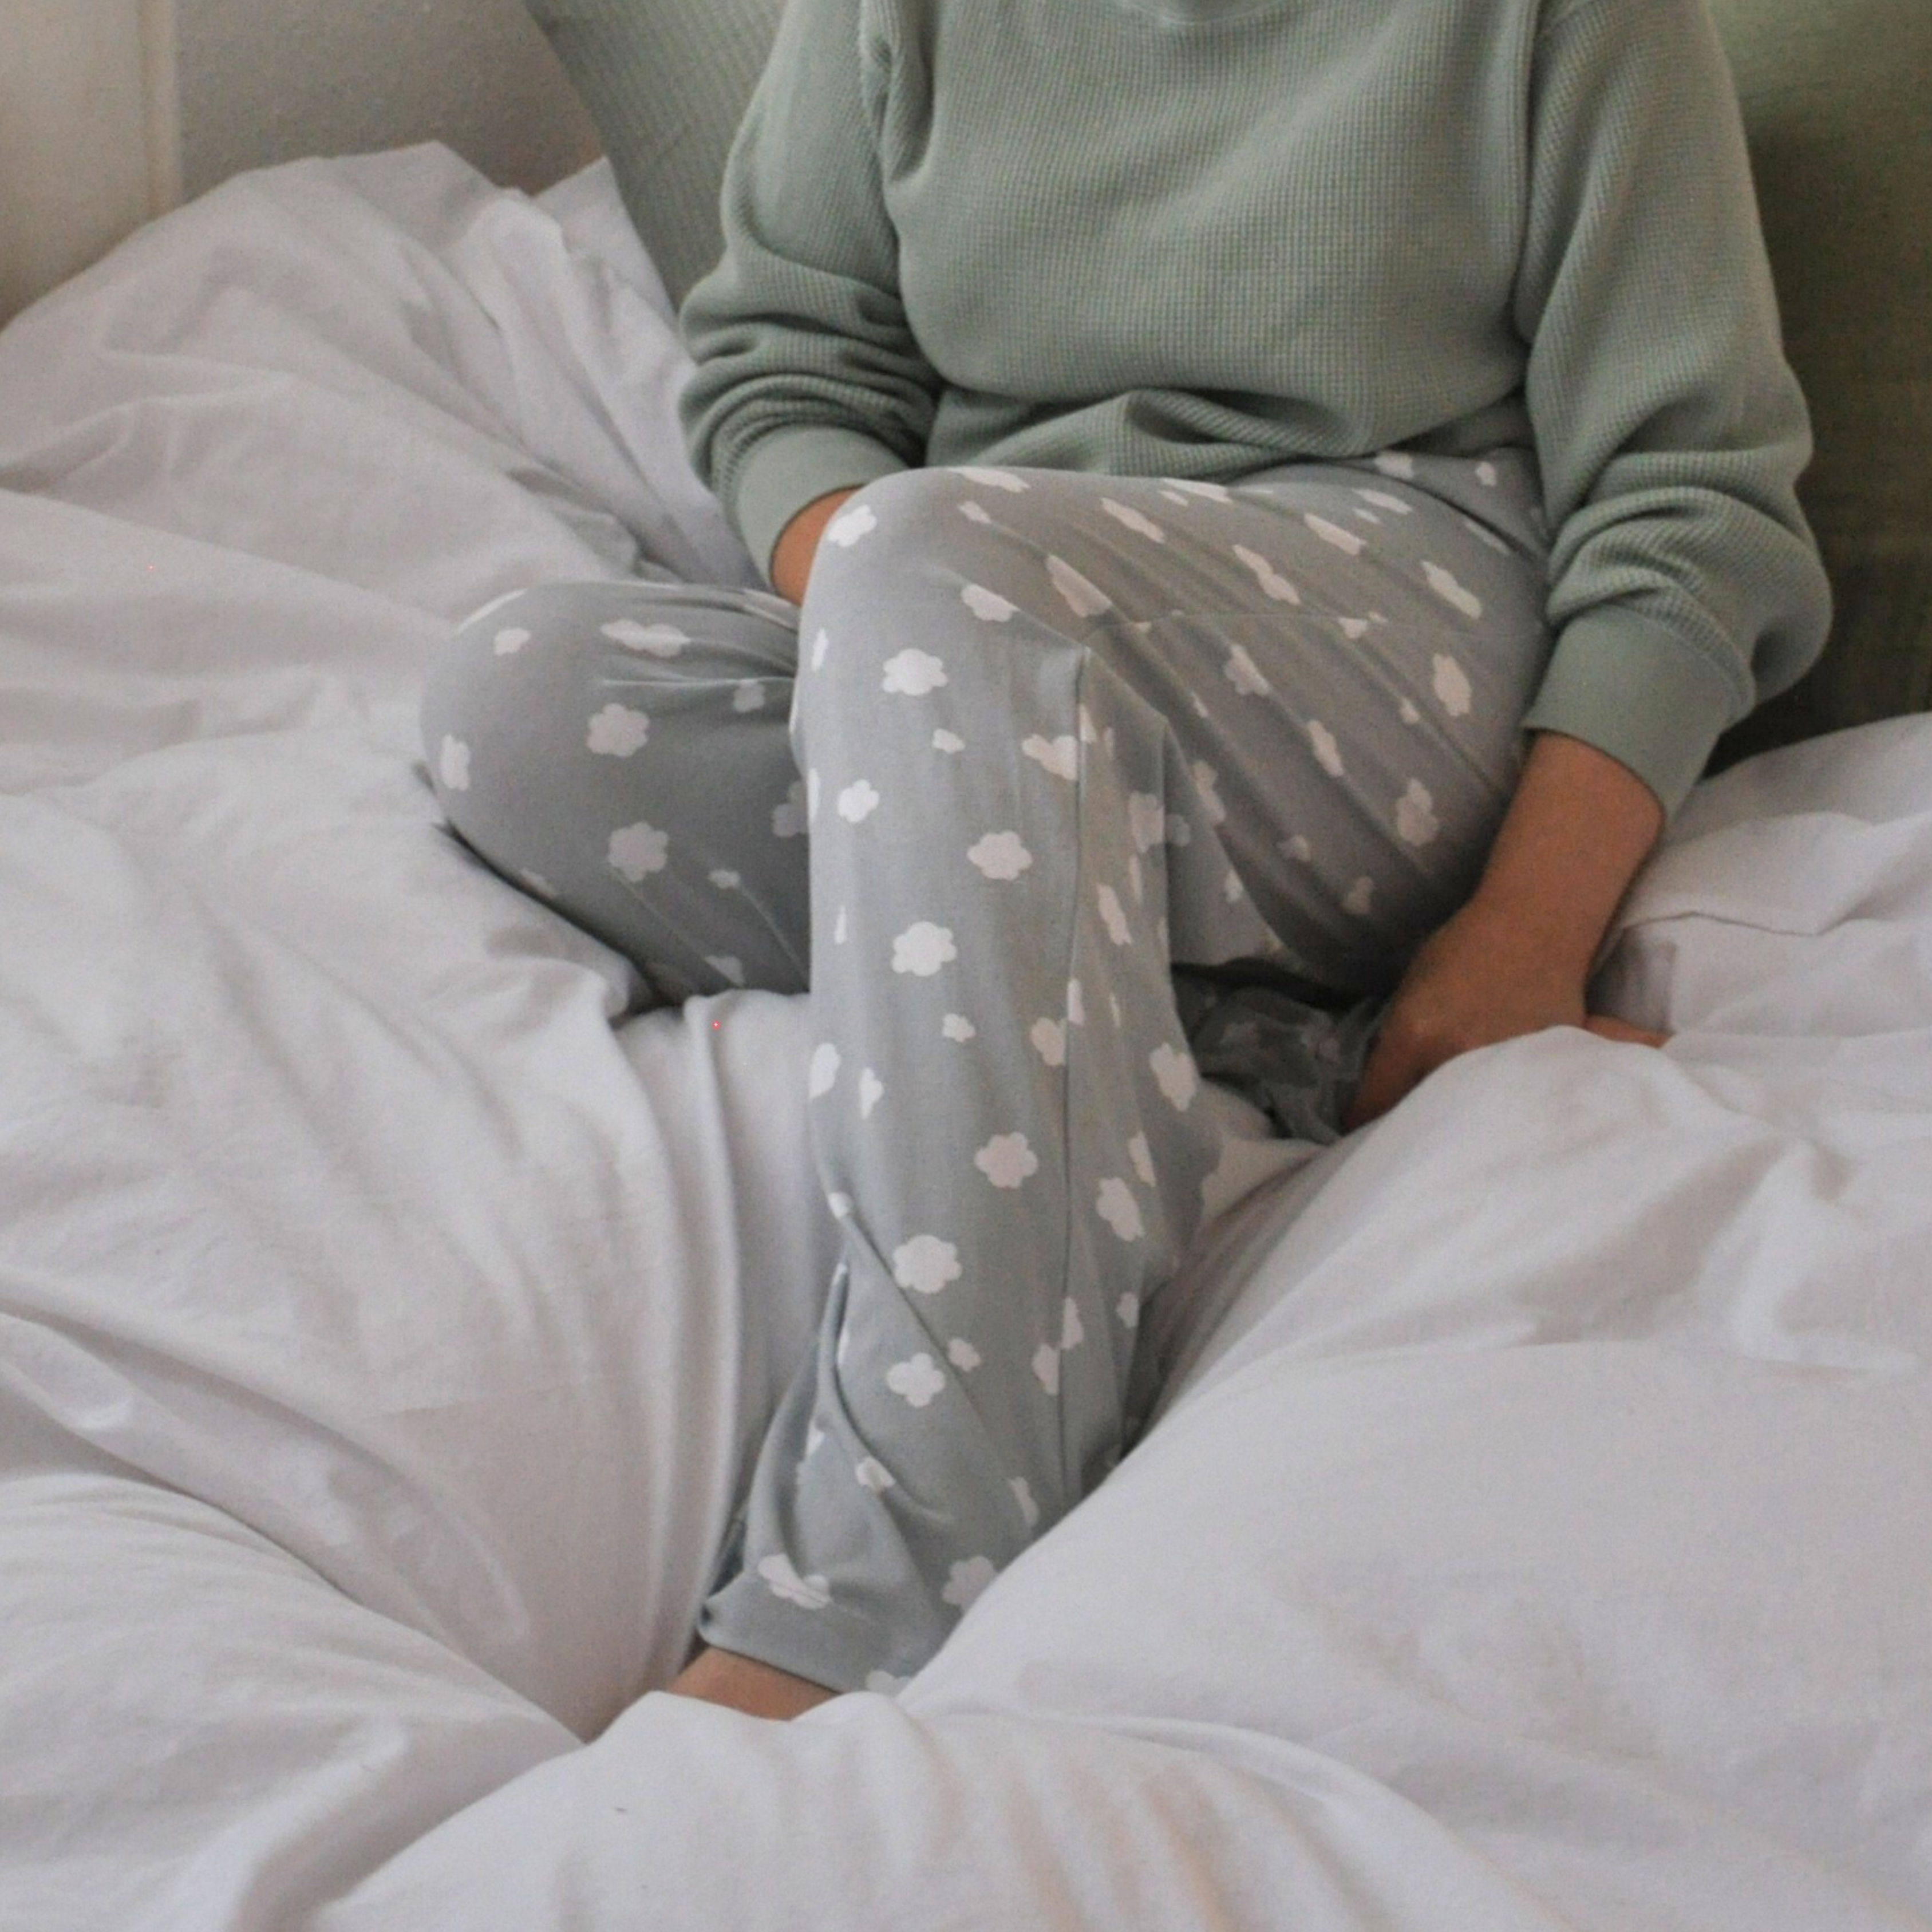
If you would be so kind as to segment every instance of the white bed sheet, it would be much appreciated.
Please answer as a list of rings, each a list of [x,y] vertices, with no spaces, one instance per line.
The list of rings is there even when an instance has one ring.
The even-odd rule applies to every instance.
[[[514,584],[663,563],[691,576],[750,583],[750,564],[683,462],[671,400],[685,368],[658,286],[600,168],[533,205],[432,148],[248,176],[153,229],[0,334],[0,1928],[412,1932],[442,1927],[1292,1927],[1298,1932],[1892,1932],[1932,1922],[1932,720],[1902,721],[1766,758],[1700,788],[1632,903],[1603,984],[1620,1010],[1675,1030],[1664,1055],[1557,1033],[1459,1062],[1376,1130],[1321,1157],[1262,1142],[1232,1106],[1216,1235],[1164,1315],[1174,1378],[1160,1424],[1096,1498],[994,1582],[937,1661],[898,1698],[847,1697],[786,1728],[642,1692],[674,1669],[764,1413],[810,1330],[831,1243],[801,1137],[799,1004],[749,994],[640,1017],[622,962],[483,873],[438,830],[413,736],[424,656],[461,614]]]

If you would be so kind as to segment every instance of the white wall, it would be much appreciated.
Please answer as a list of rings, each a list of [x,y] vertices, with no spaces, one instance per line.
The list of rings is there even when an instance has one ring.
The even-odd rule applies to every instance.
[[[38,292],[86,266],[142,220],[244,169],[309,154],[362,152],[432,139],[443,140],[493,179],[534,191],[593,157],[596,135],[520,0],[0,0],[0,322]]]
[[[0,320],[36,294],[87,264],[134,226],[173,204],[179,192],[171,0],[0,0]]]
[[[494,180],[536,190],[595,155],[596,138],[520,0],[177,0],[183,176],[190,196],[247,167],[311,154],[362,152],[432,138],[445,141]]]

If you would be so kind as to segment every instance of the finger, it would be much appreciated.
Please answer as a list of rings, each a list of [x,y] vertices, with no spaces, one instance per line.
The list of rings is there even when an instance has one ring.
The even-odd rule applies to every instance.
[[[1623,1043],[1631,1043],[1660,1048],[1668,1043],[1669,1034],[1643,1028],[1609,1016],[1590,1016],[1583,1022],[1584,1029],[1600,1037]]]

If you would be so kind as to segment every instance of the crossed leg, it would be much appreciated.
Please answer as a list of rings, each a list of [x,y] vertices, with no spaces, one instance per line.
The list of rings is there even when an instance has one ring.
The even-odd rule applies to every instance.
[[[920,1665],[998,1571],[1105,1476],[1128,1439],[1140,1312],[1178,1266],[1220,1154],[1174,985],[1177,965],[1289,974],[1344,995],[1383,988],[1471,885],[1515,778],[1521,718],[1546,650],[1530,478],[1520,466],[1400,460],[1387,467],[1304,465],[1236,487],[997,468],[910,471],[861,492],[828,530],[802,613],[769,596],[662,584],[551,587],[472,620],[425,698],[425,737],[452,824],[494,864],[632,955],[662,998],[739,982],[798,990],[809,973],[814,1041],[808,1094],[817,1159],[844,1244],[818,1348],[786,1395],[758,1458],[734,1558],[700,1625],[710,1649],[676,1688],[780,1713],[836,1688],[893,1684]]]

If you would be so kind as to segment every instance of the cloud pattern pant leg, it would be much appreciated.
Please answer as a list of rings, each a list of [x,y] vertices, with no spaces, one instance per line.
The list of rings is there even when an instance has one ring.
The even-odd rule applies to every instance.
[[[452,828],[502,874],[629,957],[662,1001],[746,985],[793,993],[806,986],[809,932],[803,790],[786,735],[796,652],[796,608],[768,592],[650,582],[548,585],[501,598],[466,620],[432,668],[422,703],[422,729],[432,778]]]
[[[808,929],[814,1047],[806,1097],[822,1178],[844,1241],[818,1351],[789,1390],[760,1454],[737,1546],[700,1625],[707,1640],[838,1688],[890,1684],[920,1666],[997,1572],[1092,1489],[1120,1454],[1140,1312],[1176,1270],[1222,1148],[1198,1090],[1202,1016],[1215,1012],[1217,1066],[1265,1030],[1270,980],[1347,999],[1386,992],[1415,946],[1471,890],[1521,764],[1520,723],[1548,652],[1534,465],[1513,451],[1474,461],[1406,456],[1268,471],[1235,486],[996,467],[915,470],[868,486],[828,528],[798,624],[788,763],[764,712],[725,710],[740,676],[778,696],[785,606],[771,598],[657,585],[548,590],[473,621],[425,706],[430,763],[454,825],[512,878],[538,873],[567,910],[632,950],[662,990],[723,980],[794,988]],[[551,668],[514,699],[494,698],[495,626],[532,633],[508,658]],[[1224,981],[1261,985],[1246,1017],[1200,991]],[[655,625],[686,641],[661,658],[637,644]]]

